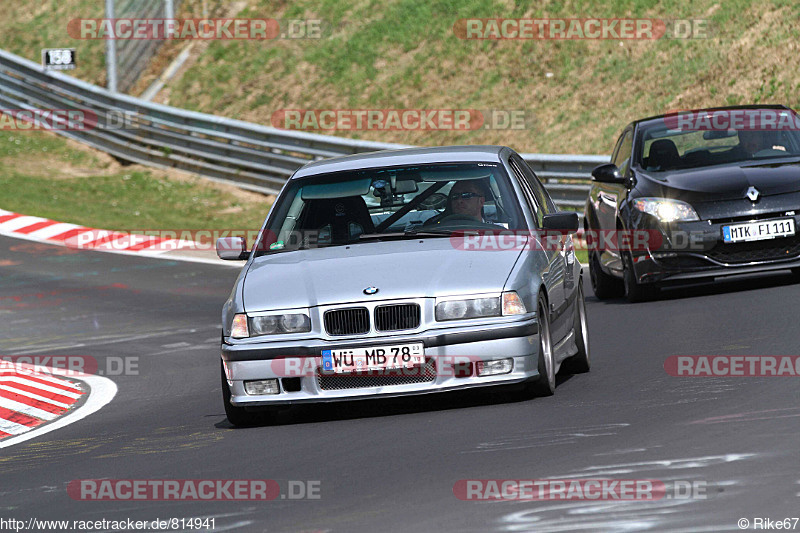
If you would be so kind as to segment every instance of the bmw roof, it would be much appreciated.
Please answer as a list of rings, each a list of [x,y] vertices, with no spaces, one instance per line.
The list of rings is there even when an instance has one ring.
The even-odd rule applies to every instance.
[[[370,168],[421,164],[463,162],[499,162],[501,154],[505,151],[511,152],[510,148],[503,146],[479,145],[470,146],[454,146],[415,148],[370,152],[344,156],[312,162],[305,165],[294,174],[292,179],[325,173]]]

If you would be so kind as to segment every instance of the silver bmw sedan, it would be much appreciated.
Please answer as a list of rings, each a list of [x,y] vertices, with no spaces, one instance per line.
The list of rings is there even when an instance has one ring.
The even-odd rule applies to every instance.
[[[578,214],[559,211],[528,164],[511,148],[496,146],[462,146],[375,152],[312,162],[292,174],[275,201],[257,238],[250,248],[240,236],[218,239],[217,252],[222,259],[247,260],[222,311],[221,373],[224,407],[231,424],[248,425],[279,406],[309,402],[324,402],[419,394],[479,387],[504,386],[515,395],[553,395],[556,373],[562,368],[574,373],[589,371],[589,343],[580,263],[576,260],[572,234],[578,229]]]

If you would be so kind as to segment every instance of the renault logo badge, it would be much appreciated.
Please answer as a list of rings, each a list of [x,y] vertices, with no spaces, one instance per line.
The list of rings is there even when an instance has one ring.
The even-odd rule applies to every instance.
[[[367,295],[372,295],[376,294],[379,290],[377,287],[371,286],[366,288],[365,288],[363,292]]]
[[[752,187],[749,187],[746,193],[747,197],[753,202],[755,202],[758,200],[760,193],[755,187],[751,186]]]

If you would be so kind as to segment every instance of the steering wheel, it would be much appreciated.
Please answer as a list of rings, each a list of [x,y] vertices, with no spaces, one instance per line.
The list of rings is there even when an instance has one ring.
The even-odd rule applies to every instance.
[[[448,196],[442,193],[434,193],[424,200],[417,205],[417,210],[442,210],[446,208]]]

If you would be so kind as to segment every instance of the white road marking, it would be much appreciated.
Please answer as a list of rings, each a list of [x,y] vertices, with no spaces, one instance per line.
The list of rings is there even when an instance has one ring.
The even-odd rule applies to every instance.
[[[40,222],[48,221],[48,219],[39,217],[31,216],[22,216],[0,223],[0,227],[5,231],[15,231],[20,229],[34,224]]]
[[[81,227],[75,224],[61,223],[56,223],[56,224],[31,232],[29,235],[36,238],[43,239],[50,239],[50,238],[67,232],[68,231]]]
[[[4,377],[0,376],[0,382],[12,383],[16,383],[27,386],[36,388],[41,390],[58,394],[67,397],[76,399],[81,397],[81,394],[72,392],[57,388],[48,386],[31,380],[26,379],[20,376]]]
[[[40,395],[5,385],[0,385],[0,390],[4,390],[12,393],[18,395],[23,396],[53,405],[64,409],[69,408],[69,405]]]
[[[9,399],[8,398],[0,397],[0,407],[14,411],[43,420],[49,421],[58,417],[58,415]]]
[[[19,435],[27,432],[31,430],[28,426],[26,426],[10,421],[0,418],[0,431],[13,435]]]
[[[28,440],[76,422],[98,411],[113,400],[117,392],[117,385],[109,379],[101,376],[87,376],[79,378],[88,385],[90,389],[85,403],[71,412],[62,416],[51,423],[33,429],[23,434],[0,441],[0,448],[8,447]]]
[[[0,365],[0,374],[10,373],[23,375],[24,369],[28,369],[34,375],[32,376],[45,381],[63,386],[69,387],[78,391],[81,390],[79,386],[71,382],[59,379],[53,378],[44,374],[37,372],[35,365],[28,365],[21,362],[19,365],[9,369],[9,368]],[[39,367],[44,369],[44,364]]]

